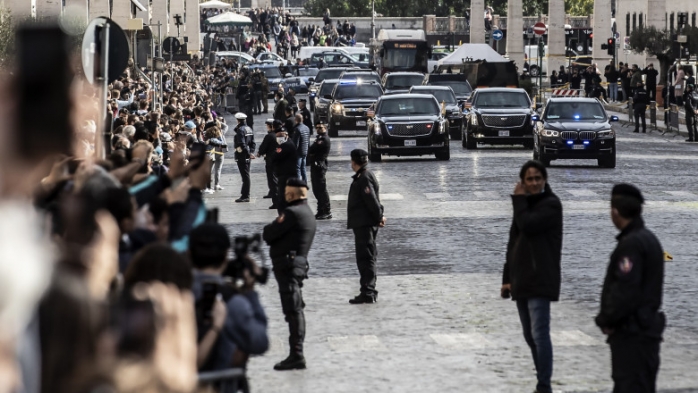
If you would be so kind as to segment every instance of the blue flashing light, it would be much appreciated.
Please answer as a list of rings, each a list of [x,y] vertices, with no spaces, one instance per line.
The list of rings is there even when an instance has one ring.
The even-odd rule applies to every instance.
[[[393,125],[389,125],[387,126],[388,130],[392,130],[393,129]]]
[[[575,142],[571,141],[567,141],[568,146],[569,145],[571,145]]]
[[[355,85],[357,84],[356,81],[352,81],[350,80],[348,81],[340,81],[340,85]]]
[[[574,117],[575,120],[579,120],[580,119],[580,115],[575,114]]]
[[[587,141],[582,142],[586,145],[587,145],[591,142]]]

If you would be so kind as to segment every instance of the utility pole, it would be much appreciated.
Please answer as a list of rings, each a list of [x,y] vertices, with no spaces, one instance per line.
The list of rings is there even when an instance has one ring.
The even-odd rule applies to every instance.
[[[372,10],[371,27],[372,37],[375,41],[376,38],[375,25],[375,0],[372,0]]]

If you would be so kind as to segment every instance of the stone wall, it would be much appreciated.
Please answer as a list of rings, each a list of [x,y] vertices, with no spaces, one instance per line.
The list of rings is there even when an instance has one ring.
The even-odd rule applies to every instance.
[[[413,18],[376,18],[376,35],[382,29],[391,29],[394,23],[396,29],[423,29],[423,17],[415,17]],[[357,30],[357,35],[356,40],[360,42],[368,42],[371,37],[371,17],[360,17],[358,18],[345,18],[349,21],[355,23]],[[324,24],[322,18],[304,17],[299,17],[298,20],[301,26],[310,25],[316,25],[321,26]],[[336,26],[337,21],[344,22],[344,18],[333,18],[333,22]]]

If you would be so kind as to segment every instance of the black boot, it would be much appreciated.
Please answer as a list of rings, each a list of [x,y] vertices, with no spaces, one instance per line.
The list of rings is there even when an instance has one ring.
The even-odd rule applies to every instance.
[[[304,356],[301,354],[291,353],[287,358],[280,362],[274,365],[274,370],[280,371],[306,369],[306,362]]]
[[[369,303],[367,304],[376,303],[376,300],[377,302],[376,296],[372,295],[361,294],[350,300],[349,301],[350,304],[360,304]]]

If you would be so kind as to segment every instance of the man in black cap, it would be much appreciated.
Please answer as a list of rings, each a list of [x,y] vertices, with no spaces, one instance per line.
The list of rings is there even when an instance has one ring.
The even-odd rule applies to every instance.
[[[698,134],[696,122],[696,117],[698,106],[694,97],[695,91],[695,86],[691,84],[687,84],[683,95],[683,99],[685,112],[685,117],[686,125],[688,132],[688,138],[685,142],[698,142]]]
[[[661,310],[664,270],[663,248],[653,233],[645,227],[642,217],[642,206],[644,199],[639,189],[629,184],[618,184],[612,189],[611,208],[611,217],[614,224],[621,232],[617,237],[618,243],[611,256],[601,295],[601,306],[595,322],[608,337],[607,341],[610,345],[612,361],[612,378],[614,382],[613,393],[654,393],[656,389],[656,379],[660,362],[659,354],[662,335],[666,322],[664,314]]]
[[[203,223],[190,232],[188,253],[193,267],[193,281],[192,290],[196,306],[197,338],[199,353],[203,355],[199,360],[199,370],[204,371],[222,370],[232,367],[245,367],[249,356],[263,354],[269,347],[267,332],[267,320],[258,295],[254,290],[254,284],[261,271],[251,259],[246,263],[242,276],[246,277],[241,287],[235,288],[222,276],[228,266],[228,255],[231,245],[227,230],[221,225],[213,223]],[[208,296],[212,291],[214,296],[213,302]],[[224,323],[220,322],[221,317],[225,319]],[[239,383],[246,385],[246,380]]]
[[[278,146],[275,151],[273,158],[274,169],[277,177],[278,189],[274,203],[279,214],[286,208],[286,202],[284,197],[286,184],[288,179],[297,177],[297,149],[294,143],[288,136],[288,134],[282,126],[280,126],[280,121],[275,120],[276,137]]]
[[[308,156],[311,167],[311,174],[312,190],[314,195],[317,200],[317,210],[316,219],[323,220],[332,218],[330,200],[326,182],[326,174],[328,167],[328,162],[327,158],[329,154],[331,145],[330,139],[327,135],[326,129],[323,124],[319,123],[316,126],[317,135],[316,139],[310,147],[308,151]]]
[[[234,130],[235,131],[234,142],[235,153],[234,155],[242,180],[241,197],[234,201],[238,203],[250,201],[250,160],[255,158],[254,153],[256,146],[254,139],[254,134],[251,128],[246,125],[247,115],[239,111],[235,116],[238,123]]]
[[[268,187],[269,191],[263,198],[272,198],[272,204],[268,209],[276,209],[275,200],[276,202],[276,195],[278,188],[277,178],[274,172],[273,157],[278,146],[276,139],[276,134],[274,127],[275,119],[266,119],[265,124],[267,129],[267,133],[264,138],[259,148],[258,153],[258,157],[264,157],[265,161],[265,167]]]
[[[301,289],[309,268],[307,257],[316,232],[316,222],[307,201],[308,188],[306,183],[296,178],[292,178],[287,181],[284,198],[288,205],[272,223],[264,227],[263,237],[270,247],[270,252],[274,273],[279,287],[282,309],[285,319],[289,326],[289,340],[290,354],[287,358],[274,366],[274,370],[306,369],[306,363],[303,354],[303,345],[305,334],[304,302]]]
[[[378,292],[375,290],[377,273],[376,264],[377,250],[375,242],[379,227],[384,227],[386,222],[383,205],[380,203],[378,182],[373,173],[367,169],[368,159],[368,153],[361,149],[356,149],[351,152],[351,166],[355,173],[349,192],[347,205],[348,217],[347,228],[353,230],[355,239],[355,246],[357,265],[360,275],[360,294],[354,298],[349,300],[350,304],[372,303],[376,302]]]
[[[639,128],[640,120],[642,123],[642,132],[646,134],[646,120],[645,115],[646,107],[649,103],[647,92],[643,87],[642,81],[641,81],[636,84],[635,88],[635,92],[633,98],[633,106],[634,112],[635,128],[634,133],[639,133]]]
[[[303,124],[309,129],[311,133],[310,135],[312,136],[313,124],[311,114],[306,105],[307,103],[306,99],[300,99],[298,102],[298,108],[299,112],[303,117]]]

